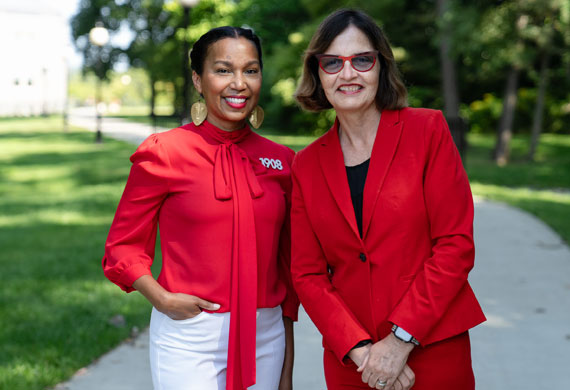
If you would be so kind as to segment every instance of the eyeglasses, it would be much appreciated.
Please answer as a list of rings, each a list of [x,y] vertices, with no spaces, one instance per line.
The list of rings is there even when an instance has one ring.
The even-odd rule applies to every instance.
[[[371,51],[346,57],[342,56],[322,54],[319,54],[315,56],[318,60],[320,68],[327,74],[336,74],[342,70],[346,61],[350,61],[352,67],[357,71],[362,72],[366,72],[370,70],[374,67],[377,57],[378,51]]]

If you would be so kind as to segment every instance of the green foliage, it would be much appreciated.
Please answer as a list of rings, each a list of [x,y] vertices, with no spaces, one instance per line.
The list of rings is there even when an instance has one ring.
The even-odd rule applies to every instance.
[[[501,99],[490,93],[486,93],[481,100],[475,100],[468,106],[461,107],[461,115],[467,120],[470,125],[470,129],[473,133],[494,132],[497,126],[498,121],[500,117],[503,105]]]
[[[494,136],[487,134],[468,134],[469,149],[466,161],[466,167],[474,194],[488,199],[504,202],[532,213],[552,227],[566,242],[570,244],[570,135],[543,134],[538,148],[535,163],[527,160],[529,140],[529,135],[515,135],[512,144],[512,160],[509,165],[502,167],[497,166],[489,159],[494,145]]]
[[[72,18],[71,23],[72,36],[76,47],[79,51],[83,53],[84,63],[84,72],[93,71],[100,79],[105,79],[108,71],[112,69],[114,64],[121,58],[122,51],[108,44],[101,48],[99,48],[89,42],[89,33],[92,28],[99,24],[109,30],[111,36],[119,31],[122,24],[122,20],[126,17],[125,10],[113,0],[81,0],[79,7],[79,12]]]
[[[106,139],[103,145],[93,144],[93,134],[77,130],[63,134],[61,117],[30,119],[0,119],[0,148],[3,152],[0,158],[0,265],[3,274],[0,292],[0,388],[11,389],[42,390],[71,376],[75,371],[91,362],[129,336],[133,327],[143,328],[148,322],[150,306],[139,294],[127,295],[104,278],[101,267],[104,242],[130,167],[128,157],[135,150],[133,145]],[[108,321],[115,315],[123,315],[126,321],[126,327],[113,327]]]
[[[550,81],[548,85],[546,98],[549,103],[560,108],[560,102],[566,100],[570,78],[567,71],[562,70],[570,64],[567,50],[570,40],[570,25],[567,20],[566,11],[569,3],[565,0],[510,0],[484,8],[481,13],[476,10],[477,4],[467,4],[455,1],[454,17],[456,18],[454,42],[456,55],[463,61],[463,73],[467,94],[463,94],[465,101],[477,101],[488,93],[502,97],[504,84],[507,72],[513,67],[522,70],[516,116],[515,131],[529,131],[536,102],[536,90],[539,80],[538,70],[540,59],[546,55],[551,61]],[[562,111],[546,111],[543,127],[544,131],[570,131],[570,118]]]
[[[512,142],[512,163],[503,167],[495,166],[489,159],[494,142],[493,136],[488,134],[469,134],[468,140],[469,144],[468,154],[466,160],[466,167],[471,181],[488,184],[511,187],[527,187],[538,189],[560,188],[570,190],[570,135],[545,134],[541,137],[541,141],[537,151],[536,160],[532,162],[527,160],[529,141],[529,135],[516,135]]]
[[[449,8],[441,21],[437,19],[434,1],[296,0],[203,0],[190,11],[191,25],[187,30],[182,29],[183,13],[181,5],[176,1],[154,0],[83,0],[80,12],[73,20],[73,30],[77,45],[89,59],[95,53],[86,44],[86,34],[96,21],[101,20],[113,33],[123,22],[136,34],[130,48],[117,52],[106,47],[108,64],[126,55],[131,65],[145,69],[150,79],[168,88],[168,95],[175,107],[180,107],[182,82],[183,40],[187,39],[190,45],[211,28],[226,24],[251,27],[261,36],[264,52],[264,83],[260,102],[265,109],[267,124],[291,132],[320,133],[329,126],[333,115],[329,113],[305,113],[300,110],[291,95],[300,76],[303,53],[318,24],[331,12],[341,7],[356,7],[368,12],[381,26],[390,39],[406,84],[409,88],[411,105],[441,109],[443,105],[438,45],[442,25],[449,27],[453,56],[456,60],[462,111],[469,119],[475,131],[494,131],[498,120],[496,108],[501,106],[505,79],[508,69],[513,66],[521,67],[520,89],[515,124],[518,132],[529,131],[538,81],[539,57],[547,51],[551,59],[544,126],[544,132],[570,132],[570,117],[567,106],[569,85],[570,48],[570,6],[567,0],[448,0]]]
[[[463,105],[461,109],[461,115],[466,119],[470,126],[470,131],[477,133],[493,133],[496,131],[503,107],[502,99],[490,93],[485,93],[481,100],[475,100],[468,105]],[[548,130],[549,133],[563,133],[568,134],[570,131],[570,106],[567,98],[563,100],[556,100],[552,96],[548,96],[545,104],[547,111],[543,125],[543,128]],[[516,133],[530,133],[537,92],[535,88],[520,88],[518,92],[517,107],[517,114],[514,127]],[[566,95],[570,98],[570,94]]]

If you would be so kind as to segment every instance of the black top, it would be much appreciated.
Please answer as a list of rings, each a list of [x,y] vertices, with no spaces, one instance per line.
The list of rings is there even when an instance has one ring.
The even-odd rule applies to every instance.
[[[347,177],[356,218],[358,228],[361,238],[363,233],[362,219],[363,207],[363,196],[365,183],[369,166],[370,159],[369,159],[358,165],[354,166],[346,166]]]

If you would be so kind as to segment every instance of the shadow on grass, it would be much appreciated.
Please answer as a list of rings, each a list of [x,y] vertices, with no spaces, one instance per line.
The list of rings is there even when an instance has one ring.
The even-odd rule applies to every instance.
[[[46,152],[24,151],[0,165],[15,172],[22,172],[26,169],[48,170],[55,167],[67,167],[77,186],[125,182],[126,178],[131,165],[128,158],[136,147],[125,143],[117,142],[109,142],[103,145],[86,144],[84,134],[62,138],[61,135],[53,136],[39,133],[37,138],[49,145],[50,141],[54,143],[63,142],[67,145],[66,149],[74,149],[69,147],[69,142],[77,142],[83,150],[77,151],[60,151]],[[27,184],[33,187],[37,187],[38,183],[44,183],[49,182],[50,178],[39,177],[34,179],[20,181],[20,184]],[[15,139],[22,141],[26,139],[26,135],[18,135],[17,138],[12,137],[11,141]],[[53,180],[59,180],[56,176]]]
[[[80,131],[58,132],[49,131],[49,129],[44,131],[38,130],[14,131],[0,131],[0,140],[11,140],[16,141],[20,139],[27,140],[39,138],[41,137],[43,142],[57,141],[74,142],[84,143],[88,134]],[[93,136],[91,136],[91,141],[93,141]]]
[[[39,120],[0,122],[0,147],[11,146],[0,163],[0,267],[3,276],[0,285],[0,389],[14,389],[39,390],[59,383],[127,337],[135,326],[141,328],[148,324],[150,305],[138,294],[127,295],[104,278],[101,264],[105,240],[130,167],[129,157],[136,146],[113,141],[100,145],[93,144],[92,134],[79,132],[62,133],[46,127],[46,132],[30,130]],[[109,319],[118,314],[125,316],[126,326],[122,328],[109,325]],[[12,130],[21,127],[22,132]],[[160,266],[159,255],[156,264]]]
[[[101,264],[104,248],[104,241],[110,226],[106,223],[87,226],[83,225],[35,224],[29,226],[4,228],[0,229],[0,246],[2,250],[0,266],[5,277],[0,287],[0,313],[3,325],[0,334],[0,388],[13,389],[44,389],[62,381],[128,337],[134,327],[143,328],[149,323],[150,305],[140,294],[126,294],[104,277]],[[109,321],[116,314],[125,317],[125,327],[112,326]],[[158,256],[154,267],[160,267],[160,256]]]

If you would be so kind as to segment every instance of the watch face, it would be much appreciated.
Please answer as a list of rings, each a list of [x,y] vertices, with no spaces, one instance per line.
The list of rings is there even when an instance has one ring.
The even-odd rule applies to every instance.
[[[412,338],[411,334],[399,327],[394,331],[395,336],[402,340],[406,342],[409,342]]]

